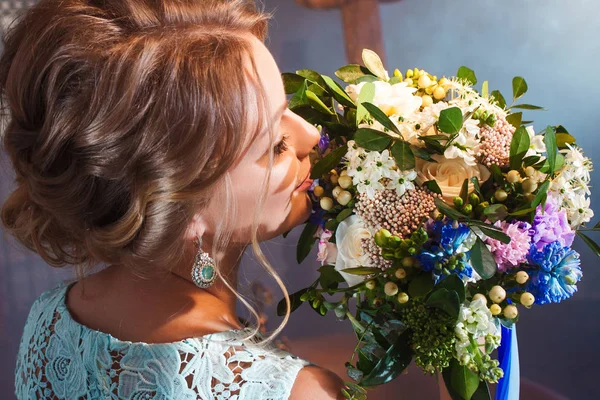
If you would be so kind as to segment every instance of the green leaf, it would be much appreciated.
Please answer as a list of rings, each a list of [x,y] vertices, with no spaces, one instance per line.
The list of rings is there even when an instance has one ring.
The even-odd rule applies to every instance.
[[[336,220],[337,222],[341,222],[351,215],[353,213],[353,209],[351,208],[347,208],[343,210],[337,215]]]
[[[344,278],[341,275],[335,268],[334,266],[330,265],[325,265],[318,269],[320,273],[319,280],[321,287],[325,290],[332,288],[334,289],[337,288],[337,284],[345,282]]]
[[[304,302],[300,300],[301,296],[309,290],[309,288],[304,288],[299,291],[294,293],[290,295],[290,313],[296,310]],[[277,304],[277,316],[284,316],[286,312],[286,303],[284,298]]]
[[[316,94],[309,90],[306,90],[306,96],[310,105],[317,110],[326,114],[334,115],[335,113],[327,106],[326,106]]]
[[[482,233],[488,237],[499,241],[506,244],[510,243],[511,240],[510,237],[495,227],[488,224],[482,223],[471,223],[469,227],[479,229]]]
[[[544,138],[544,142],[546,146],[547,159],[549,166],[549,170],[548,174],[553,174],[556,169],[556,160],[558,152],[557,147],[557,142],[555,134],[554,127],[548,126],[545,131]]]
[[[513,99],[515,100],[519,98],[524,95],[527,91],[528,89],[526,81],[521,77],[515,77],[512,82],[513,92]]]
[[[480,381],[477,389],[473,395],[471,399],[472,400],[491,400],[491,396],[489,390],[488,384],[484,381]]]
[[[576,139],[571,135],[567,133],[556,133],[556,139],[557,145],[559,149],[563,149],[567,148],[567,144],[573,145],[576,141]]]
[[[476,241],[471,250],[471,260],[473,267],[477,272],[483,279],[488,279],[495,275],[497,269],[497,265],[495,261],[493,256],[483,241],[478,237]]]
[[[455,320],[457,320],[459,315],[460,305],[459,296],[457,292],[453,290],[449,290],[445,288],[441,288],[439,289],[435,289],[427,299],[425,303],[428,307],[436,308],[439,309],[447,314]]]
[[[461,111],[458,107],[451,107],[441,111],[440,116],[438,123],[438,127],[441,131],[449,134],[453,134],[459,132],[463,125],[463,115]]]
[[[357,145],[371,151],[376,151],[380,152],[389,147],[392,141],[392,139],[386,134],[376,130],[367,128],[362,128],[357,131],[353,137]]]
[[[522,125],[522,112],[518,112],[516,113],[512,113],[508,115],[507,114],[506,120],[509,124],[510,123],[513,127],[518,128]]]
[[[541,165],[535,165],[534,168],[538,168],[539,171],[548,174],[550,170],[550,165],[548,159],[549,158],[546,158]],[[557,153],[556,157],[556,161],[555,170],[560,170],[564,164],[565,160],[564,156],[560,153]]]
[[[387,115],[376,106],[369,102],[364,102],[360,105],[364,106],[374,119],[381,123],[384,127],[400,136],[400,132],[395,124],[389,119]]]
[[[477,194],[477,195],[481,197],[481,187],[479,181],[479,179],[475,176],[471,178],[471,182],[473,183],[474,190]]]
[[[424,182],[423,186],[427,187],[431,192],[436,193],[441,195],[443,194],[440,187],[439,186],[435,180],[430,180],[425,182]]]
[[[324,81],[319,73],[315,71],[308,69],[302,69],[304,70],[300,70],[296,71],[296,74],[318,84],[324,88],[325,86],[325,81]]]
[[[351,98],[347,94],[341,86],[331,78],[327,76],[323,75],[322,78],[326,84],[330,91],[330,92],[336,100],[336,101],[344,106],[350,107],[354,107],[356,106]]]
[[[469,180],[467,177],[463,182],[459,196],[463,201],[465,205],[467,202],[467,197],[469,193]]]
[[[391,153],[395,160],[396,164],[400,170],[409,170],[415,168],[415,158],[410,146],[407,142],[399,140],[394,143],[391,149]]]
[[[358,125],[370,114],[362,103],[369,103],[373,101],[375,94],[375,85],[369,82],[364,84],[358,96],[357,102],[356,125]]]
[[[483,212],[490,221],[494,223],[499,220],[504,220],[508,213],[506,206],[502,204],[494,204],[485,208]]]
[[[511,169],[518,170],[521,168],[521,163],[530,146],[530,138],[526,128],[521,126],[522,127],[517,128],[513,136],[510,147],[510,165]]]
[[[429,272],[424,272],[419,274],[413,279],[409,282],[408,287],[408,293],[411,298],[421,297],[425,297],[431,290],[434,286],[434,282],[432,278],[432,274]]]
[[[493,90],[491,94],[498,103],[498,106],[502,108],[503,110],[506,106],[506,102],[504,97],[499,90]]]
[[[443,370],[443,377],[447,387],[453,399],[470,400],[479,387],[479,376],[475,373],[465,366],[461,366],[457,360],[452,358],[449,367]]]
[[[375,274],[381,271],[381,269],[372,267],[356,267],[354,268],[350,268],[342,269],[341,271],[349,274],[362,276],[367,275]]]
[[[369,70],[372,73],[383,81],[387,81],[388,77],[386,75],[386,71],[381,59],[378,54],[371,50],[367,49],[363,49],[362,55],[362,59],[364,64]]]
[[[431,154],[424,148],[418,147],[414,147],[412,148],[411,148],[415,157],[417,157],[427,161],[433,161],[433,157],[432,159]]]
[[[439,281],[435,288],[439,289],[443,288],[457,293],[459,300],[461,304],[465,301],[466,296],[466,292],[465,285],[460,277],[456,274],[452,274],[444,278]]]
[[[493,178],[494,182],[500,186],[504,185],[504,177],[500,168],[496,164],[492,164],[489,168]]]
[[[461,79],[468,81],[468,83],[472,86],[476,84],[477,83],[477,79],[475,74],[474,71],[465,66],[461,66],[458,70],[457,74],[456,76]]]
[[[535,208],[528,207],[520,210],[517,210],[511,213],[508,214],[511,216],[521,216],[526,215],[536,210],[535,209]]]
[[[486,79],[486,81],[484,81],[482,85],[482,89],[481,96],[485,98],[487,98],[489,93],[489,83]]]
[[[304,83],[306,79],[305,78],[293,73],[283,73],[282,78],[284,86],[285,93],[288,94],[296,93],[300,89]]]
[[[367,69],[357,64],[351,64],[340,68],[335,72],[335,76],[336,76],[341,80],[347,83],[352,84],[359,78],[364,76],[370,72]]]
[[[517,104],[519,105],[514,105],[510,108],[513,109],[534,110],[547,110],[543,107],[537,106],[529,104]]]
[[[344,145],[334,150],[326,156],[317,162],[312,169],[311,174],[311,179],[316,179],[327,173],[338,165],[348,150],[346,145]]]
[[[320,85],[316,83],[311,82],[309,86],[308,85],[308,90],[312,92],[318,96],[319,98],[323,98],[326,102],[329,99],[330,95],[328,91]]]
[[[298,107],[302,106],[309,105],[309,102],[306,94],[307,88],[307,82],[305,79],[296,93],[293,95],[289,102],[288,108],[292,110]]]
[[[436,206],[440,212],[447,216],[448,218],[459,221],[463,220],[468,219],[467,217],[455,209],[450,206],[441,199],[437,198],[434,201]]]
[[[308,255],[311,251],[317,238],[313,237],[317,231],[318,227],[319,226],[311,223],[307,223],[302,232],[299,238],[299,241],[297,247],[297,251],[296,255],[298,264],[300,264]]]
[[[377,386],[389,382],[398,376],[411,362],[413,354],[409,343],[410,331],[405,331],[392,346],[388,348],[385,354],[368,375],[366,375],[360,383],[363,386]]]
[[[368,72],[369,74],[361,77],[357,79],[355,83],[358,84],[364,82],[371,83],[375,82],[379,82],[381,80],[377,77],[372,75]]]
[[[531,204],[531,207],[535,209],[538,205],[545,201],[545,200],[547,196],[547,192],[550,185],[550,181],[545,181],[538,189],[538,191]]]
[[[577,231],[577,235],[581,237],[582,239],[594,253],[596,256],[600,257],[600,246],[593,240],[591,238],[580,231]]]

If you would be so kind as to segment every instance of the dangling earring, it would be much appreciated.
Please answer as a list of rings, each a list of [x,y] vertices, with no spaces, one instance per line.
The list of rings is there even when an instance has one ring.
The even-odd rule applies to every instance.
[[[198,249],[193,267],[191,273],[192,281],[199,287],[205,289],[212,286],[216,278],[215,263],[213,258],[207,253],[203,251],[201,247],[202,243],[201,237],[199,235],[194,243],[197,243]]]

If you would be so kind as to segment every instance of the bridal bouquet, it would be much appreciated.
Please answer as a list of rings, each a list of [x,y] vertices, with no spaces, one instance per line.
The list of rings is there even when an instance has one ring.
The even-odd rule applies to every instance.
[[[516,103],[528,91],[525,79],[514,77],[512,100],[510,106],[499,91],[488,92],[488,81],[477,90],[475,72],[462,66],[455,77],[438,77],[419,69],[395,70],[391,78],[376,53],[365,49],[362,65],[347,65],[334,73],[346,85],[342,86],[332,78],[310,70],[282,74],[287,94],[291,94],[289,108],[323,130],[321,140],[313,152],[312,187],[313,212],[298,241],[297,258],[300,263],[318,242],[319,278],[311,285],[291,295],[292,311],[305,302],[323,316],[331,311],[340,319],[349,320],[357,336],[357,346],[346,365],[351,382],[345,394],[349,398],[365,398],[365,388],[383,384],[395,378],[413,361],[427,373],[441,373],[453,399],[489,399],[488,383],[498,383],[497,398],[511,398],[509,384],[517,358],[514,326],[524,308],[560,302],[573,296],[582,275],[579,256],[571,247],[576,234],[600,256],[600,248],[584,231],[600,230],[600,226],[584,228],[591,218],[589,183],[592,164],[563,126],[549,126],[539,131],[517,110],[539,110],[538,106]],[[278,312],[285,313],[285,303],[281,301]]]

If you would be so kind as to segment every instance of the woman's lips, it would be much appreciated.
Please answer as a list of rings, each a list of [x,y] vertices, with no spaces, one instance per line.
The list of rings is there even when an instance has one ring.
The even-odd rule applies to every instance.
[[[304,191],[308,189],[312,185],[313,181],[314,180],[310,179],[310,170],[309,170],[306,177],[305,178],[296,188],[295,191]]]

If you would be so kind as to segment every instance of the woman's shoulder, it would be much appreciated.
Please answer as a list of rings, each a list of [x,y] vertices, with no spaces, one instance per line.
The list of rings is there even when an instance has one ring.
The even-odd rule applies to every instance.
[[[315,365],[309,365],[299,372],[295,381],[289,397],[290,400],[341,400],[345,398],[342,393],[342,390],[345,386],[343,380],[333,372]]]

